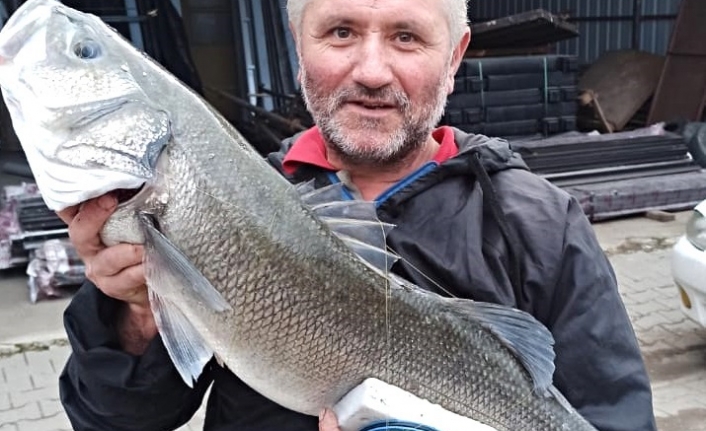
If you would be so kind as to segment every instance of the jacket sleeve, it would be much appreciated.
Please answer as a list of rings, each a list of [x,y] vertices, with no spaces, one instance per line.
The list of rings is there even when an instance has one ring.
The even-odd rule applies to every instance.
[[[61,401],[74,429],[79,431],[116,430],[144,431],[174,430],[189,420],[198,408],[211,381],[211,376],[208,366],[192,390],[184,384],[171,362],[158,335],[142,356],[137,357],[120,350],[117,334],[113,326],[120,302],[108,297],[90,283],[86,283],[75,296],[64,314],[64,323],[72,351],[59,380]]]
[[[556,363],[555,384],[582,415],[601,431],[652,431],[656,429],[652,406],[652,397],[650,383],[636,337],[619,293],[615,276],[611,265],[600,247],[593,230],[577,202],[572,198],[569,205],[561,262],[553,300],[552,314],[548,325],[555,338]]]

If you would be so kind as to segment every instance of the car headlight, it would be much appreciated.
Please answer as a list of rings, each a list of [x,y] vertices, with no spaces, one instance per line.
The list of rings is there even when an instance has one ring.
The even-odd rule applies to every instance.
[[[686,227],[686,237],[693,246],[701,250],[706,250],[706,218],[700,211],[694,211]]]

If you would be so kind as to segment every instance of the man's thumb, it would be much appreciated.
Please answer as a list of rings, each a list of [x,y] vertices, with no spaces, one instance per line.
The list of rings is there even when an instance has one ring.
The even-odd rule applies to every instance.
[[[325,409],[320,412],[319,418],[319,431],[340,431],[335,413],[329,409]]]

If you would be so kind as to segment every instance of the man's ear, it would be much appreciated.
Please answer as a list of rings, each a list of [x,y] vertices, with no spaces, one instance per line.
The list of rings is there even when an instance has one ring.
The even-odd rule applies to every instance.
[[[451,94],[454,88],[454,79],[467,50],[471,39],[471,31],[468,27],[454,49],[452,54],[451,65],[447,79],[447,90],[448,94]]]

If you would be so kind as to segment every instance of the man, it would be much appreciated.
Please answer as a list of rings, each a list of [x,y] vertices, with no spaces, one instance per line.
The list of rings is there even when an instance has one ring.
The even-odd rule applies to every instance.
[[[380,218],[395,224],[387,243],[404,258],[392,270],[425,288],[462,297],[510,305],[530,312],[551,330],[556,340],[556,385],[574,406],[602,431],[655,430],[649,383],[632,329],[617,291],[614,274],[576,200],[530,173],[504,141],[466,135],[447,127],[435,129],[470,38],[465,0],[289,0],[288,7],[301,65],[300,79],[307,104],[318,126],[284,143],[282,151],[267,159],[292,182],[314,179],[316,187],[343,180],[352,198],[376,201]],[[172,430],[185,423],[199,406],[208,386],[213,383],[205,420],[205,430],[269,430],[296,431],[337,429],[336,418],[331,412],[322,412],[321,421],[285,410],[257,394],[213,360],[192,390],[186,387],[171,364],[157,332],[146,295],[141,246],[121,245],[105,248],[98,238],[99,229],[115,208],[115,198],[105,196],[59,214],[69,225],[71,238],[85,262],[89,280],[66,311],[65,324],[74,350],[61,377],[61,399],[76,430]]]

